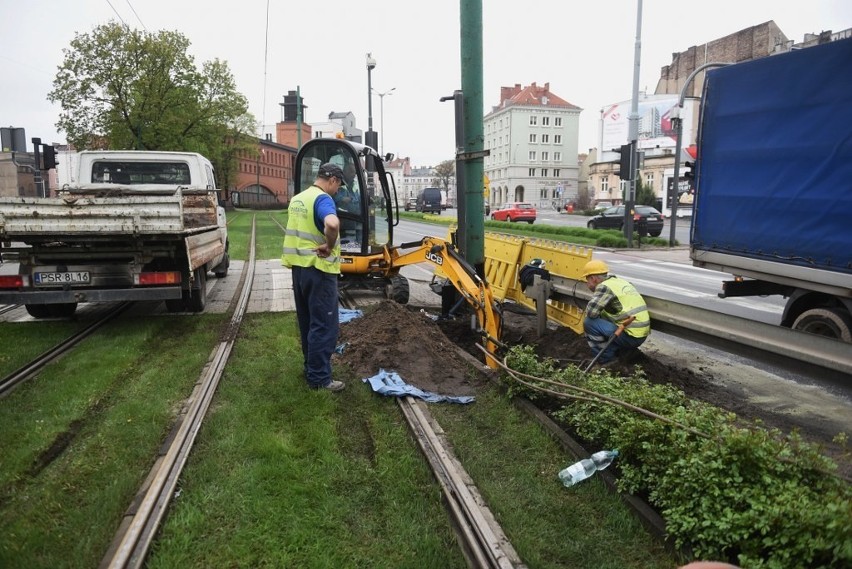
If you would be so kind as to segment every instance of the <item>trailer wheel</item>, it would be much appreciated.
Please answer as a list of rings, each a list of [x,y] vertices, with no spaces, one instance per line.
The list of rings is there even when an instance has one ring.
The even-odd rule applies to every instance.
[[[390,278],[388,284],[386,285],[385,292],[387,298],[396,302],[399,304],[404,305],[408,303],[410,296],[409,282],[406,278],[400,275],[395,276]]]
[[[203,312],[206,305],[207,288],[206,284],[207,278],[207,271],[206,266],[196,269],[195,276],[195,281],[189,292],[189,296],[186,302],[187,311],[199,313]]]
[[[46,318],[51,316],[49,305],[43,304],[25,304],[25,308],[28,314],[32,317],[37,319]]]
[[[835,308],[815,308],[803,312],[793,323],[792,329],[837,339],[852,344],[852,316],[841,309]]]

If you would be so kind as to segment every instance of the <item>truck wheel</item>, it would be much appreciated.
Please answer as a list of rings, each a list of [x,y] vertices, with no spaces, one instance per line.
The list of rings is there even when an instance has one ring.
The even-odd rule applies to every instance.
[[[28,314],[32,317],[37,319],[46,318],[51,316],[49,305],[43,304],[26,304],[25,308]]]
[[[229,253],[226,251],[224,256],[222,262],[214,268],[213,272],[217,278],[223,278],[227,276],[229,267]]]
[[[72,303],[65,303],[46,305],[48,307],[50,315],[57,318],[69,318],[75,314],[78,303],[74,302]]]
[[[792,329],[837,339],[852,344],[852,316],[841,309],[835,308],[818,308],[805,311],[794,321]]]
[[[186,302],[186,307],[188,311],[198,313],[203,312],[206,305],[206,299],[207,293],[206,289],[207,273],[207,266],[196,269],[195,276],[195,281],[189,292],[189,296]]]
[[[178,299],[166,299],[165,302],[168,313],[175,313],[182,312],[186,310],[186,304],[184,298]]]
[[[408,303],[410,296],[410,289],[408,280],[404,277],[400,275],[395,276],[390,278],[385,290],[386,298],[394,301],[399,304],[404,305]]]

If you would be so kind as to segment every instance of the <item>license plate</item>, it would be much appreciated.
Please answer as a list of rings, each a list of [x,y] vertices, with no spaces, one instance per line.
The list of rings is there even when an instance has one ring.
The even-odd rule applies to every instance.
[[[90,273],[87,271],[70,271],[68,272],[38,272],[34,274],[35,285],[42,286],[73,284],[86,284],[90,282]]]

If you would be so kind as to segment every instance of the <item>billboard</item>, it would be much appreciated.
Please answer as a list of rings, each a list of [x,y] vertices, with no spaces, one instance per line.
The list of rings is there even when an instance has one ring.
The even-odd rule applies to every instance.
[[[678,102],[678,95],[667,94],[648,96],[638,101],[638,133],[637,140],[639,149],[666,148],[673,149],[676,143],[676,128],[672,118],[672,112]],[[601,110],[601,150],[609,151],[629,142],[629,121],[631,100],[610,105]],[[695,99],[684,100],[684,107],[681,112],[683,135],[683,147],[688,146],[695,137],[693,130],[693,114]]]

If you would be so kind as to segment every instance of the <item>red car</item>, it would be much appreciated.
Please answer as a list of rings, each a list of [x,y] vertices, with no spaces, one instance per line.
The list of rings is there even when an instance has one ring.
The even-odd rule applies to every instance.
[[[531,224],[536,220],[537,213],[535,208],[531,203],[523,202],[510,202],[503,205],[498,209],[492,211],[490,218],[493,220],[513,222],[518,222],[525,221]]]

